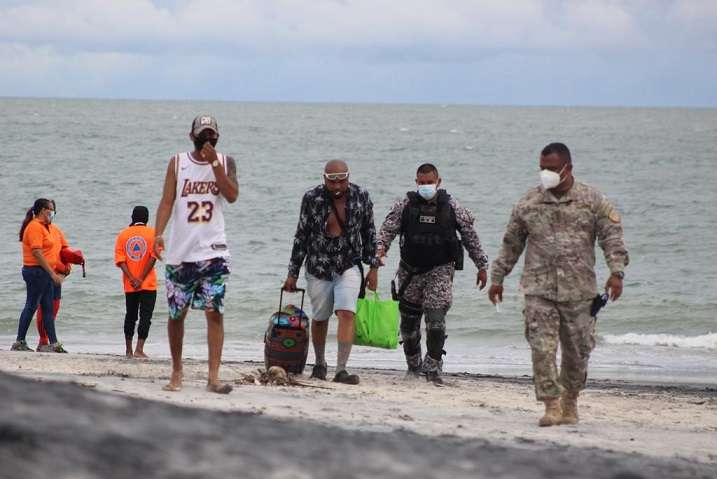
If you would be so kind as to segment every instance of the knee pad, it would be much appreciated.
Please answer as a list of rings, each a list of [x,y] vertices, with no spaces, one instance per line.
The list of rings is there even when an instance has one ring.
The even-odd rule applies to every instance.
[[[425,313],[426,325],[427,330],[434,329],[440,329],[445,331],[445,318],[447,313],[447,309],[426,309]]]
[[[427,352],[429,356],[436,360],[441,360],[443,355],[446,354],[444,347],[446,336],[444,330],[436,329],[429,329],[426,334],[427,336],[426,344],[427,348]]]
[[[407,357],[412,356],[416,354],[420,354],[420,343],[421,339],[420,324],[421,315],[409,315],[402,312],[401,317],[400,332],[404,351]]]
[[[443,355],[445,354],[444,347],[446,337],[445,332],[445,316],[447,311],[442,309],[436,310],[426,310],[426,319],[427,353],[429,356],[437,361],[441,361]]]
[[[412,356],[416,354],[420,355],[421,351],[421,341],[420,330],[409,332],[401,331],[401,334],[403,349],[406,356]]]
[[[402,311],[400,313],[400,329],[403,333],[403,331],[410,332],[408,331],[420,330],[420,322],[422,314],[421,313],[417,314],[409,313]]]

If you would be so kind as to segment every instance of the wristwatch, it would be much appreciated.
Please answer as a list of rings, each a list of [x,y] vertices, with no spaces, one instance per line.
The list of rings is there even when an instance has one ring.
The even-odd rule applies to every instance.
[[[218,159],[215,159],[211,164],[212,167],[216,167],[220,166],[220,163]]]
[[[618,272],[613,272],[611,275],[616,277],[622,280],[622,278],[623,280],[625,275],[623,271],[616,271]]]

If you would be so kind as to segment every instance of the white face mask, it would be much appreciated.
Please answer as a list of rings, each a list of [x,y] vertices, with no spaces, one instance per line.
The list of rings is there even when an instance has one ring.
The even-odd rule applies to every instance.
[[[552,189],[556,187],[562,183],[561,176],[567,165],[565,165],[559,173],[544,169],[540,171],[540,180],[543,188],[547,190]]]
[[[431,200],[436,194],[437,188],[437,184],[424,184],[422,185],[418,185],[417,191],[420,196],[426,200]]]

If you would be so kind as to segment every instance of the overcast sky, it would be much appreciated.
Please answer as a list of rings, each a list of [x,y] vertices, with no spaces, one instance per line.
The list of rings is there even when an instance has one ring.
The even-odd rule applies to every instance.
[[[717,107],[717,0],[153,0],[0,0],[0,96],[29,96],[284,101],[413,102],[536,105],[676,105]]]

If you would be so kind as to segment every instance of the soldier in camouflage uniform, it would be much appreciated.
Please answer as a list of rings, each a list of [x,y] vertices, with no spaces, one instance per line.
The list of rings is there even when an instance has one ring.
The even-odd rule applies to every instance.
[[[564,144],[554,142],[543,149],[540,160],[541,186],[529,190],[514,208],[505,234],[499,256],[492,265],[489,299],[495,304],[502,300],[503,280],[510,272],[526,247],[525,263],[520,285],[525,297],[525,336],[531,347],[535,389],[538,400],[545,403],[546,412],[539,422],[540,426],[577,423],[577,396],[585,386],[589,356],[595,345],[595,318],[591,313],[591,306],[597,292],[595,272],[595,240],[600,245],[611,274],[604,287],[614,302],[622,293],[624,270],[628,263],[628,256],[623,239],[623,230],[620,216],[604,196],[595,189],[574,179],[570,152]],[[561,366],[559,375],[556,365],[556,354],[559,343],[561,348]]]
[[[460,205],[443,189],[438,189],[441,183],[437,169],[432,164],[424,164],[418,168],[416,182],[419,191],[408,192],[406,198],[396,203],[386,217],[378,236],[378,256],[384,257],[396,235],[401,233],[401,260],[397,276],[399,288],[396,294],[401,315],[400,329],[408,368],[407,378],[418,377],[422,372],[427,380],[440,385],[445,341],[445,316],[452,303],[452,283],[455,269],[462,269],[464,246],[478,269],[478,283],[483,290],[487,281],[488,260],[473,225],[474,219],[470,211]],[[422,359],[421,346],[421,318],[425,314],[427,355]]]

